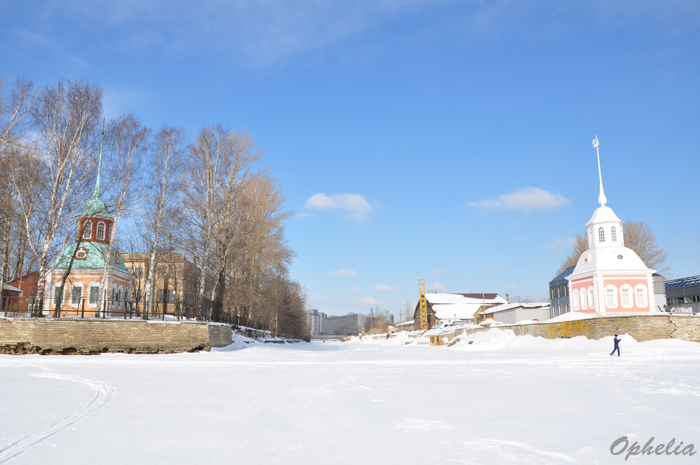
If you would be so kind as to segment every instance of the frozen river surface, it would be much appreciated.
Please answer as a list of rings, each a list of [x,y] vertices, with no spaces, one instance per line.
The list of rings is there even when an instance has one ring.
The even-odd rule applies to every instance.
[[[654,436],[654,446],[671,441],[700,444],[700,344],[672,341],[637,343],[627,337],[622,344],[622,357],[609,357],[612,341],[563,340],[551,341],[525,337],[507,337],[497,330],[470,345],[466,341],[448,349],[371,343],[253,344],[241,351],[242,343],[208,353],[164,355],[36,356],[0,356],[0,463],[35,464],[445,464],[691,463],[700,457],[672,456],[629,457],[611,455],[610,446],[621,435],[644,444]]]

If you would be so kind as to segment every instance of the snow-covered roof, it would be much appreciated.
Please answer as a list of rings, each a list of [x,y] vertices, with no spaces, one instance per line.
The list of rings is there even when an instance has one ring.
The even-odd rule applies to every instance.
[[[404,322],[396,324],[395,326],[405,326],[414,324],[416,322],[413,320],[409,320]]]
[[[492,294],[495,298],[479,298],[467,297],[461,294],[433,293],[426,293],[426,299],[430,304],[435,314],[436,318],[440,320],[449,319],[468,319],[472,318],[482,305],[497,305],[507,303],[505,299],[496,294]]]
[[[521,302],[519,303],[508,303],[500,305],[499,306],[487,309],[483,312],[486,314],[491,314],[514,309],[522,308],[526,309],[547,308],[551,305],[546,302]]]
[[[22,289],[12,286],[8,284],[3,284],[2,290],[4,290],[16,292],[23,292]]]

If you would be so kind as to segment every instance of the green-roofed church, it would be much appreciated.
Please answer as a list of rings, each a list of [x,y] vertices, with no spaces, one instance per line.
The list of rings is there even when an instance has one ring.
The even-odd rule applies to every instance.
[[[96,185],[91,199],[86,205],[77,218],[77,231],[75,243],[68,245],[63,252],[52,265],[52,271],[48,277],[45,295],[51,295],[51,299],[45,299],[44,313],[48,314],[54,311],[61,283],[68,270],[68,276],[60,304],[62,316],[78,315],[91,316],[105,314],[109,316],[123,316],[128,312],[133,275],[127,271],[122,257],[117,249],[109,246],[109,239],[114,220],[102,198],[101,179],[101,150],[100,157]],[[109,260],[108,270],[109,274],[107,298],[102,298],[100,292],[105,260]]]

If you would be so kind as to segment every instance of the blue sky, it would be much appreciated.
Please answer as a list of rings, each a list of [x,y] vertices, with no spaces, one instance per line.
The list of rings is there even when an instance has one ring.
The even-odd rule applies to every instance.
[[[452,292],[494,292],[539,298],[545,296],[548,284],[597,205],[598,192],[597,163],[591,141],[598,134],[607,202],[622,220],[649,222],[668,255],[673,277],[700,274],[700,230],[698,180],[700,169],[700,4],[692,1],[422,1],[418,0],[165,2],[163,1],[0,1],[0,71],[8,78],[22,73],[39,85],[54,84],[59,77],[87,79],[104,86],[106,117],[132,112],[153,128],[165,123],[184,127],[191,136],[204,125],[219,123],[250,131],[288,195],[288,208],[297,212],[287,229],[288,241],[297,254],[291,276],[307,287],[312,306],[329,314],[366,313],[375,304],[396,314],[406,300],[417,301],[417,279],[425,278],[430,289]]]

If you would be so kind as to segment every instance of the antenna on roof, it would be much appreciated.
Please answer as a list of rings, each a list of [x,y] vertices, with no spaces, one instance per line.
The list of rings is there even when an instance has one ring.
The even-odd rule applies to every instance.
[[[595,138],[592,142],[594,148],[596,148],[598,161],[598,166],[600,186],[600,191],[598,200],[601,206],[605,206],[607,200],[605,196],[603,187],[601,169],[599,153],[599,142],[597,134]]]

